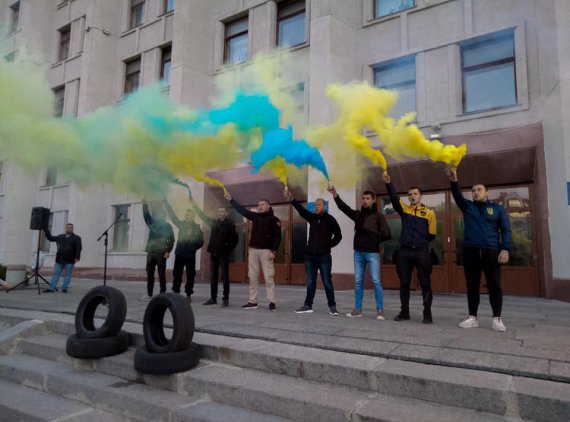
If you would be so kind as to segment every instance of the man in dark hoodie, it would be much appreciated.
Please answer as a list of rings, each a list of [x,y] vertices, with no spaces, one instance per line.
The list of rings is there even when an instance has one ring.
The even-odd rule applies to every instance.
[[[482,184],[473,185],[471,190],[473,202],[464,198],[458,183],[457,170],[453,168],[447,171],[451,182],[451,192],[458,207],[464,215],[463,265],[467,284],[467,294],[469,313],[468,317],[458,325],[462,328],[474,328],[479,326],[477,317],[477,313],[480,299],[480,287],[481,271],[485,275],[493,317],[491,327],[494,331],[505,332],[506,328],[501,318],[503,296],[500,281],[501,270],[500,265],[508,263],[511,238],[510,223],[507,214],[501,206],[489,200],[486,186]]]
[[[360,210],[354,210],[341,200],[334,186],[330,185],[327,189],[332,195],[339,209],[355,222],[354,249],[355,295],[355,302],[354,309],[345,316],[354,318],[362,316],[362,308],[364,288],[364,281],[366,265],[368,265],[374,288],[376,307],[376,320],[384,320],[383,294],[380,276],[380,243],[391,238],[390,230],[383,215],[377,210],[376,201],[376,195],[371,191],[365,191],[362,196],[361,206]]]
[[[210,237],[207,250],[210,254],[210,274],[211,294],[210,298],[203,305],[208,306],[217,304],[218,284],[218,274],[221,273],[221,279],[223,286],[222,307],[229,307],[229,301],[230,286],[229,275],[229,255],[238,242],[238,236],[233,222],[229,220],[227,210],[223,207],[219,207],[216,215],[217,219],[212,219],[208,216],[193,202],[193,209],[202,221],[203,221],[211,227]]]
[[[196,252],[202,247],[204,242],[203,233],[199,225],[195,221],[195,215],[193,209],[186,209],[185,220],[180,220],[168,202],[165,201],[166,210],[171,221],[178,229],[178,238],[175,250],[175,258],[173,270],[173,280],[172,291],[176,293],[180,293],[183,273],[186,267],[186,278],[185,291],[188,302],[191,302],[191,297],[194,285],[196,260]]]
[[[49,241],[57,243],[57,250],[53,276],[50,281],[48,288],[42,291],[49,293],[57,291],[57,285],[62,272],[65,271],[65,275],[62,287],[62,293],[67,293],[71,279],[72,273],[75,263],[79,261],[82,249],[82,245],[81,238],[74,233],[74,224],[68,223],[65,228],[65,233],[54,237],[47,228],[45,231],[45,236]]]
[[[146,270],[147,274],[147,294],[143,295],[141,301],[150,300],[153,294],[154,284],[155,280],[154,276],[155,268],[158,268],[158,272],[160,287],[160,293],[166,293],[166,262],[169,257],[174,245],[174,235],[172,227],[165,220],[165,212],[162,207],[158,207],[155,211],[155,216],[151,215],[148,204],[145,199],[142,200],[143,208],[143,217],[149,229],[149,234],[145,250],[147,254]]]
[[[339,244],[342,238],[341,230],[336,219],[327,212],[325,199],[319,198],[315,199],[315,213],[310,212],[295,200],[291,192],[286,189],[285,194],[297,211],[309,224],[309,236],[304,259],[307,278],[307,291],[305,301],[303,306],[295,311],[295,313],[313,313],[312,307],[314,298],[316,292],[317,276],[319,271],[325,289],[330,315],[334,316],[338,316],[339,314],[336,308],[334,289],[332,282],[332,264],[331,249]]]
[[[415,266],[422,291],[423,305],[423,323],[429,324],[433,322],[431,308],[433,297],[431,286],[432,256],[429,249],[429,243],[436,238],[437,230],[436,214],[421,202],[422,196],[421,190],[417,187],[409,187],[408,192],[409,205],[401,201],[388,173],[384,171],[383,178],[386,185],[393,208],[401,217],[402,225],[397,265],[397,271],[400,282],[400,291],[401,311],[393,320],[398,321],[410,320],[409,304],[410,294],[410,286],[413,269]]]
[[[241,307],[244,309],[258,309],[257,298],[260,268],[262,270],[265,280],[267,298],[269,303],[268,309],[272,311],[276,310],[274,286],[274,260],[281,241],[281,221],[274,215],[270,201],[266,199],[258,200],[257,213],[248,210],[235,201],[227,191],[224,196],[240,214],[252,222],[252,230],[249,244],[248,259],[248,271],[250,290],[250,297],[248,303]]]

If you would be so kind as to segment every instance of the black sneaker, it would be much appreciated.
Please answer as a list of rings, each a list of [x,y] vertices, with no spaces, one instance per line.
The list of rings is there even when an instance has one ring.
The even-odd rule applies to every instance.
[[[299,314],[304,313],[313,313],[312,307],[306,306],[308,305],[303,305],[303,306],[295,310],[294,312]]]
[[[394,321],[403,321],[410,320],[410,317],[408,313],[400,312],[395,318],[394,316]]]
[[[206,306],[213,305],[217,304],[217,300],[215,299],[209,298],[211,299],[208,299],[205,303],[204,301],[203,306]]]
[[[270,304],[269,302],[269,308],[268,306],[269,311],[276,311],[276,307],[275,303],[271,302]]]
[[[229,301],[228,299],[224,299],[223,298],[221,307],[226,308],[224,307],[229,307]]]
[[[46,293],[53,293],[57,291],[57,290],[44,289],[43,292]]]
[[[332,316],[338,316],[340,315],[336,308],[336,307],[333,306],[329,308],[329,314]]]
[[[63,288],[62,291],[62,293],[67,293],[68,291],[68,289]]]
[[[422,322],[425,324],[433,324],[432,313],[431,315],[431,310],[424,310],[423,313],[423,318]]]
[[[247,309],[245,310],[253,309],[257,309],[258,307],[257,303],[253,303],[249,302],[241,307],[243,308],[241,309]]]

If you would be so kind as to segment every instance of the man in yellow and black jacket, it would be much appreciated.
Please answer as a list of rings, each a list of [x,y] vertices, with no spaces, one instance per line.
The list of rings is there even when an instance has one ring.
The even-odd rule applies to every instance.
[[[389,176],[386,171],[383,176],[394,210],[400,215],[402,223],[400,242],[400,247],[397,264],[397,271],[400,281],[400,289],[401,311],[394,319],[398,321],[410,320],[409,305],[410,287],[412,272],[415,265],[422,291],[423,303],[423,323],[429,324],[433,323],[431,307],[433,297],[430,277],[432,269],[432,261],[428,244],[436,237],[437,232],[436,217],[434,212],[421,203],[422,194],[420,189],[416,187],[408,188],[409,206],[400,200],[395,188],[392,184]]]

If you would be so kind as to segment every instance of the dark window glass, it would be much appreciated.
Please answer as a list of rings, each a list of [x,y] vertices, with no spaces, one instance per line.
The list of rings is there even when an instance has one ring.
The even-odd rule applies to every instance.
[[[59,33],[58,59],[60,61],[66,60],[69,56],[70,50],[71,28],[69,25],[63,28],[58,31]]]
[[[398,91],[399,95],[398,101],[390,113],[391,116],[399,118],[405,114],[416,111],[416,64],[415,55],[393,60],[374,66],[374,84],[379,88]]]
[[[164,0],[164,12],[167,13],[174,10],[175,6],[175,0]]]
[[[281,47],[289,47],[299,45],[306,42],[306,33],[305,24],[306,26],[305,0],[301,1],[287,1],[279,3],[278,16],[278,29],[277,44]]]
[[[46,175],[45,184],[44,186],[56,186],[57,184],[57,179],[58,174],[57,167],[48,167],[46,171]]]
[[[171,57],[172,50],[171,45],[162,49],[161,66],[161,79],[165,84],[169,85],[170,83]]]
[[[129,27],[131,29],[139,26],[144,23],[145,1],[143,0],[131,0],[130,3]]]
[[[225,47],[224,62],[227,64],[238,64],[247,61],[248,57],[248,17],[246,17],[227,24],[225,28]]]
[[[125,76],[125,82],[124,93],[127,94],[134,92],[138,88],[140,84],[140,78],[141,60],[142,59],[138,58],[125,63],[126,67]]]
[[[463,112],[474,112],[508,106],[516,105],[517,101],[514,38],[514,32],[511,30],[465,43],[461,47],[463,86]]]
[[[65,97],[65,86],[62,86],[62,87],[54,89],[55,102],[54,105],[54,113],[56,117],[58,117],[62,116],[64,111]]]
[[[374,16],[377,18],[385,16],[392,14],[414,7],[414,0],[375,0],[374,5]]]
[[[130,205],[126,205],[120,205],[114,206],[114,218],[117,219],[118,218],[114,226],[113,239],[113,244],[112,249],[115,251],[128,251],[129,235],[130,226],[129,223],[129,217],[128,219]]]

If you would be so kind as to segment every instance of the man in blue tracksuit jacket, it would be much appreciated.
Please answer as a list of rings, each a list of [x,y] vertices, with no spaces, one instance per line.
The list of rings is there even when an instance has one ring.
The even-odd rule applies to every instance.
[[[469,317],[458,325],[463,328],[469,328],[478,327],[477,312],[480,299],[479,293],[481,272],[485,274],[491,307],[493,312],[492,329],[496,331],[507,331],[501,317],[503,297],[500,282],[500,264],[508,263],[511,240],[511,230],[507,214],[501,206],[488,200],[488,190],[483,184],[477,184],[472,187],[472,202],[464,198],[458,183],[456,169],[452,169],[448,172],[451,183],[451,192],[458,207],[464,215],[463,263],[465,276],[467,281],[467,290],[469,313]]]

